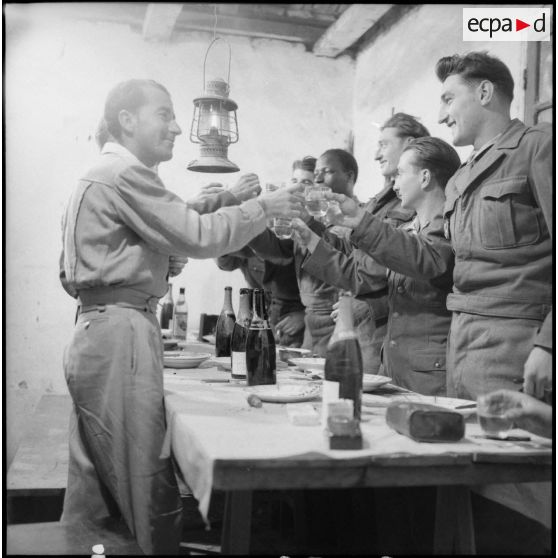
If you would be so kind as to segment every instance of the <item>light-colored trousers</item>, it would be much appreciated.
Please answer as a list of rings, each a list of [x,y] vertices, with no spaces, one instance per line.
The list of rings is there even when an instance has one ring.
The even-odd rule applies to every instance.
[[[163,393],[163,354],[160,332],[155,316],[149,311],[106,305],[81,313],[78,318],[72,340],[66,351],[64,365],[66,380],[74,405],[70,428],[70,452],[68,486],[66,491],[62,521],[69,522],[82,519],[95,519],[120,513],[145,554],[177,554],[181,537],[182,507],[170,458],[160,458],[166,429]]]
[[[448,396],[475,400],[477,396],[499,389],[519,390],[522,384],[512,381],[523,378],[524,363],[533,347],[534,341],[542,322],[530,319],[483,316],[458,312],[453,312],[448,342],[447,367]],[[549,528],[551,524],[552,491],[550,483],[521,483],[515,484],[488,485],[477,488],[479,493],[530,517]]]

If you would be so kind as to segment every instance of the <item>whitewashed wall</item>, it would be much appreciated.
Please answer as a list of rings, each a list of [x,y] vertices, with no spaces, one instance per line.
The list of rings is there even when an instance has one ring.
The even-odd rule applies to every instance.
[[[61,244],[60,219],[66,201],[79,176],[97,156],[94,134],[108,90],[119,81],[133,77],[152,78],[164,84],[172,94],[178,121],[185,133],[177,139],[173,161],[162,164],[159,171],[167,187],[185,199],[194,196],[204,184],[217,179],[232,185],[239,175],[208,175],[186,171],[186,164],[197,156],[196,146],[188,141],[194,98],[202,93],[203,58],[211,38],[208,34],[188,34],[164,43],[144,42],[140,33],[124,25],[65,21],[55,4],[13,4],[5,6],[6,28],[5,70],[6,174],[5,194],[6,214],[6,352],[7,458],[10,463],[34,407],[43,392],[66,390],[62,368],[62,352],[71,335],[75,310],[74,301],[64,293],[58,282],[58,261]],[[301,46],[278,41],[232,38],[231,96],[238,104],[240,142],[229,149],[229,157],[245,172],[257,172],[263,181],[289,178],[291,161],[305,155],[317,155],[329,147],[345,147],[350,132],[354,69],[351,59],[343,56],[335,60],[315,57]],[[224,273],[211,261],[191,261],[173,284],[176,295],[180,286],[185,286],[190,310],[189,328],[198,328],[200,312],[219,313],[222,304],[223,286],[232,284],[237,307],[238,288],[245,284],[239,271]],[[226,76],[227,51],[218,42],[211,51],[207,71]]]
[[[526,62],[526,43],[516,42],[462,42],[462,5],[422,5],[409,12],[398,22],[361,51],[357,58],[354,91],[354,131],[355,139],[354,152],[360,167],[360,177],[355,192],[363,201],[382,189],[383,182],[378,163],[373,160],[379,134],[378,125],[382,125],[393,112],[404,112],[420,118],[432,135],[437,136],[451,143],[451,133],[445,125],[438,124],[439,99],[441,86],[434,72],[436,62],[443,56],[479,50],[485,50],[501,59],[509,67],[515,82],[515,94],[511,109],[512,117],[523,118],[524,97],[523,82],[523,72]],[[463,160],[470,151],[471,147],[461,147],[458,151]]]

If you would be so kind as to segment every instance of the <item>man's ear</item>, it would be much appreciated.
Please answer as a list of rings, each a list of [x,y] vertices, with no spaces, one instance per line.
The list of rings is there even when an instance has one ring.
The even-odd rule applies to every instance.
[[[118,114],[119,123],[124,134],[128,135],[132,135],[135,129],[136,123],[136,116],[132,113],[126,109],[122,109]]]
[[[431,176],[431,171],[428,169],[421,169],[420,174],[420,185],[422,190],[426,190],[431,183],[432,175]]]
[[[477,91],[481,105],[486,106],[493,98],[495,89],[494,85],[491,81],[487,80],[482,80],[478,86]]]

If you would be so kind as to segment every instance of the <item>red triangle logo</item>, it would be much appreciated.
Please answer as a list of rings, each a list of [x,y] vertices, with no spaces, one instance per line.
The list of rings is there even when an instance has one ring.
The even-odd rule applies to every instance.
[[[516,31],[519,31],[528,27],[530,27],[530,24],[526,23],[525,22],[521,20],[516,18]]]

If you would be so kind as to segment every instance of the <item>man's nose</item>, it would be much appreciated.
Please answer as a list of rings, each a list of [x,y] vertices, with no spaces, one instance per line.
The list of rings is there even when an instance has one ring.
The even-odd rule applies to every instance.
[[[176,134],[174,135],[178,135],[182,134],[182,130],[181,129],[177,123],[176,120],[173,120],[170,125],[169,128],[169,130],[170,132]]]
[[[378,147],[376,151],[374,156],[374,160],[378,161],[381,160],[382,152],[381,147]]]
[[[445,123],[447,119],[448,115],[447,112],[443,106],[441,106],[439,112],[438,119],[438,123],[441,124]]]
[[[317,171],[314,176],[314,182],[317,183],[321,183],[323,182],[324,174],[323,172],[319,171]]]

